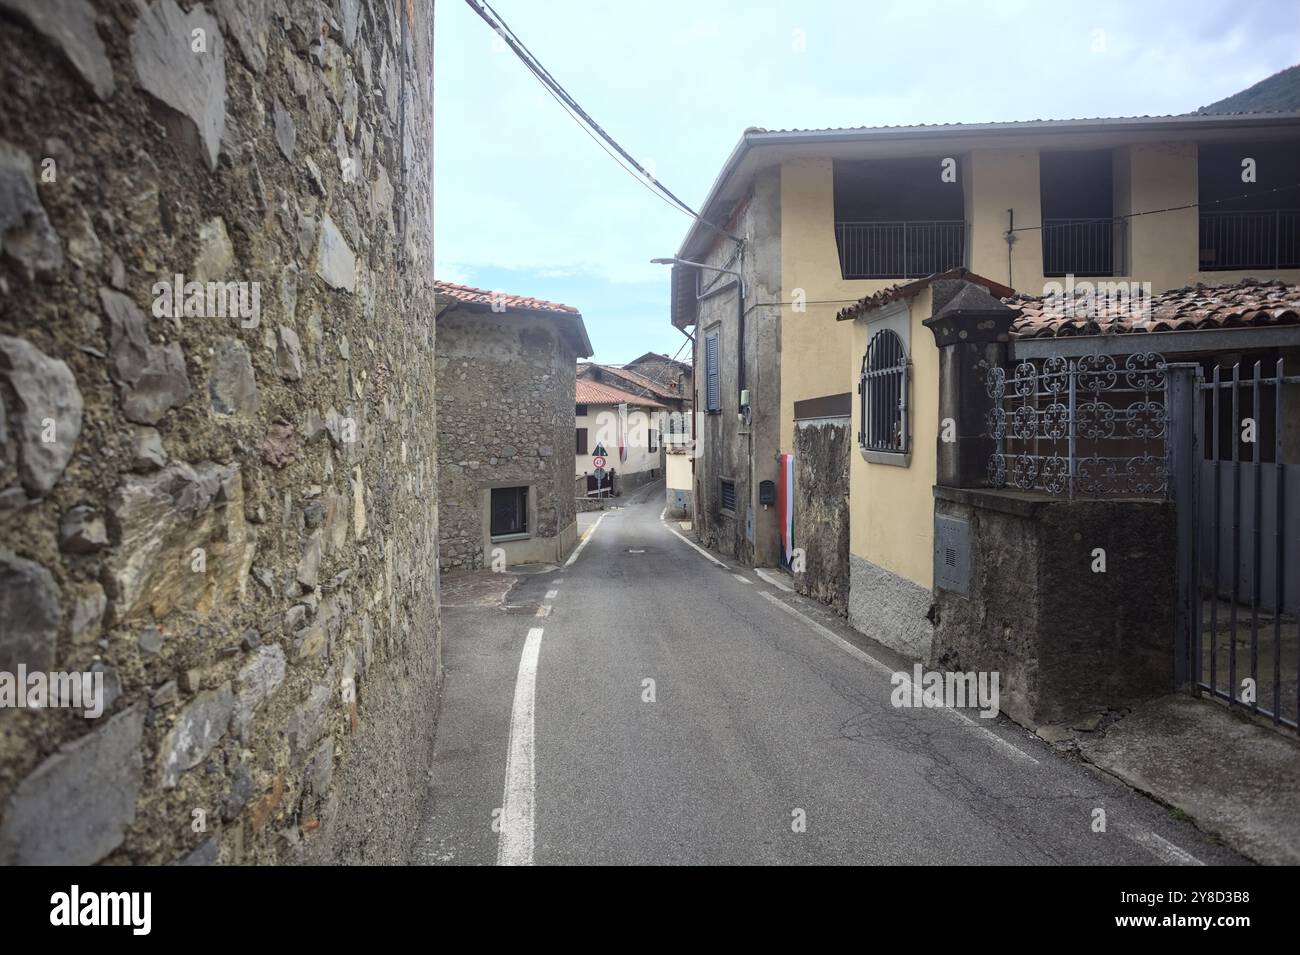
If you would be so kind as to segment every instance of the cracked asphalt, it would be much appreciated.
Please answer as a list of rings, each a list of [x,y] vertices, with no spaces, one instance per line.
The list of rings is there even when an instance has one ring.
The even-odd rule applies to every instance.
[[[825,608],[777,587],[725,557],[722,568],[694,550],[658,519],[664,503],[656,485],[604,516],[572,566],[522,572],[502,601],[444,609],[446,681],[426,815],[413,860],[425,864],[495,864],[499,845],[493,819],[502,802],[517,671],[528,630],[542,627],[535,700],[533,859],[535,864],[1241,864],[1243,859],[1112,777],[1055,751],[1012,722],[936,710],[893,707],[889,670],[911,671],[911,664],[860,634]],[[1105,813],[1105,831],[1096,831],[1097,809]]]

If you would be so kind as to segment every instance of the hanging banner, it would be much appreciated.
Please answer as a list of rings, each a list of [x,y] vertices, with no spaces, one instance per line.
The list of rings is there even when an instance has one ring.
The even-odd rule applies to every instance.
[[[794,545],[793,532],[793,519],[794,503],[793,499],[794,485],[793,463],[794,455],[790,453],[779,454],[778,495],[778,515],[784,563],[789,566],[792,558]]]

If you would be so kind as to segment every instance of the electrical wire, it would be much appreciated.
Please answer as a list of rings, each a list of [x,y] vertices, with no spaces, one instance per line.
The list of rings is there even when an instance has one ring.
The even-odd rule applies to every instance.
[[[713,230],[737,242],[741,240],[702,216],[670,190],[633,157],[587,113],[517,36],[500,15],[484,0],[466,0],[467,5],[504,40],[523,64],[584,131],[629,174],[673,207]],[[605,142],[617,152],[617,157],[606,147]]]
[[[1252,198],[1300,188],[1300,182],[1257,192],[1221,198],[1207,203],[1195,202],[1184,205],[1124,214],[1110,217],[1114,219],[1128,219],[1151,215],[1197,208],[1203,205],[1211,206],[1240,199]],[[1003,235],[1025,231],[1036,231],[1045,228],[1042,224],[1036,226],[1020,227],[1006,230]]]

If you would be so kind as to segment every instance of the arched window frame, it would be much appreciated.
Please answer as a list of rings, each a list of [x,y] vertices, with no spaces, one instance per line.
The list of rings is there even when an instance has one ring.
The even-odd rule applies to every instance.
[[[879,463],[906,464],[910,453],[910,380],[911,364],[904,340],[895,330],[884,326],[872,334],[862,361],[858,386],[859,402],[858,446],[866,458]]]

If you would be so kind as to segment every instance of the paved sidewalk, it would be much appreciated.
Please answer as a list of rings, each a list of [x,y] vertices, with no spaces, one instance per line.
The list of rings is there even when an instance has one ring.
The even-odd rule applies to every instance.
[[[1094,733],[1079,733],[1073,740],[1084,758],[1139,790],[1189,816],[1200,829],[1224,841],[1235,850],[1261,863],[1300,865],[1300,743],[1272,729],[1258,725],[1220,705],[1179,693],[1138,705],[1128,715]]]

